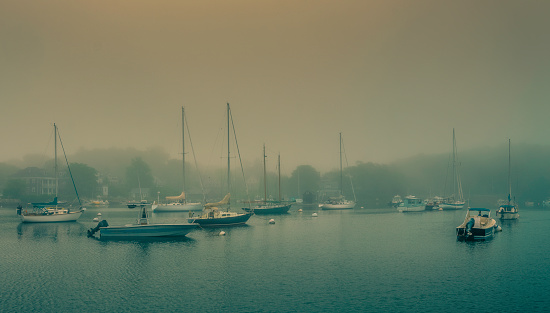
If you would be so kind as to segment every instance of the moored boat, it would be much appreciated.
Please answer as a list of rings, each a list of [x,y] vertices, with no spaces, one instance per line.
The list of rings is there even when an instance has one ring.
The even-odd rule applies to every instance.
[[[424,211],[425,209],[425,205],[421,198],[411,195],[409,195],[404,198],[403,202],[399,204],[397,208],[399,212],[415,212]]]
[[[342,139],[342,135],[340,132],[339,136],[340,140],[340,152],[339,156],[340,162],[340,186],[339,195],[336,197],[330,197],[328,200],[318,206],[323,210],[342,210],[353,209],[356,204],[355,193],[353,188],[353,184],[350,176],[351,187],[352,185],[352,191],[354,195],[354,201],[346,200],[343,194],[343,171],[342,156],[343,144]]]
[[[133,238],[156,237],[179,237],[187,235],[191,231],[197,228],[198,224],[182,223],[161,224],[149,223],[149,214],[147,209],[147,205],[140,205],[140,211],[136,223],[117,226],[110,226],[106,220],[101,220],[96,227],[88,230],[88,236],[91,237],[97,232],[99,232],[100,238]]]
[[[501,203],[495,215],[502,220],[514,220],[519,218],[519,212],[517,206],[513,202],[511,196],[511,152],[510,150],[511,142],[509,138],[509,152],[508,181],[509,191],[506,203]]]
[[[214,203],[208,203],[204,206],[202,214],[194,217],[194,212],[190,212],[190,216],[188,219],[188,223],[195,223],[201,226],[206,227],[233,226],[245,224],[254,213],[249,212],[245,213],[238,212],[234,212],[227,210],[225,211],[219,208],[220,206],[229,205],[230,196],[229,192],[221,201]]]
[[[457,239],[462,240],[483,240],[492,238],[494,234],[498,227],[495,220],[490,217],[490,210],[485,208],[469,208],[466,214],[465,220],[461,225],[456,228]]]
[[[456,144],[455,131],[453,127],[453,138],[452,145],[453,143],[452,158],[451,177],[452,191],[451,195],[447,196],[442,199],[438,205],[438,208],[444,210],[455,210],[462,209],[465,204],[461,182],[461,179],[458,171],[457,160],[457,151]]]
[[[58,202],[58,188],[59,182],[57,155],[57,143],[58,137],[62,147],[63,145],[56,125],[54,122],[54,149],[55,193],[55,197],[53,201],[48,203],[32,203],[32,209],[29,210],[23,209],[21,205],[18,206],[16,212],[20,217],[21,221],[25,223],[39,223],[62,222],[72,222],[77,220],[85,210],[82,206],[70,168],[63,148],[63,152],[67,162],[67,166],[80,207],[75,210],[61,207]]]

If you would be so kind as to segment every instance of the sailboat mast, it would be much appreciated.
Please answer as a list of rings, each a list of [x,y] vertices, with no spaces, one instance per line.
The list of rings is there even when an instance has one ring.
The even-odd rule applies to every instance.
[[[510,205],[510,203],[512,200],[512,182],[511,169],[512,159],[510,145],[511,145],[510,141],[512,140],[508,139],[508,205]]]
[[[340,194],[343,195],[343,175],[342,158],[342,134],[340,131],[339,135],[340,139],[340,153],[339,158],[340,156]]]
[[[280,152],[278,155],[278,200],[280,203],[281,199],[281,176],[280,159]]]
[[[185,121],[184,114],[184,107],[182,106],[182,152],[182,191],[185,191],[185,145],[185,130],[184,119]]]
[[[263,146],[263,162],[264,186],[264,201],[267,202],[267,187],[266,170],[266,158],[265,147],[265,143]]]
[[[457,196],[454,194],[456,191],[456,158],[455,160],[456,152],[456,147],[455,134],[455,130],[453,127],[453,158],[452,163],[453,167],[452,171],[453,186],[453,196]]]
[[[57,199],[58,195],[58,172],[57,153],[57,128],[55,122],[54,124],[54,162],[55,182],[55,196]],[[56,202],[56,208],[57,206],[57,200]]]
[[[228,190],[229,194],[231,192],[230,179],[230,107],[228,102],[227,104],[227,182]]]

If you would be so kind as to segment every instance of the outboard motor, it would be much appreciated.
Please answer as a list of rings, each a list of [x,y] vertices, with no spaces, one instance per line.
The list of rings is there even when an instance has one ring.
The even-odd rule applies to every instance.
[[[21,215],[22,211],[22,206],[19,204],[17,207],[17,211],[16,209],[17,215]]]
[[[465,229],[465,233],[469,235],[471,235],[471,230],[473,227],[475,223],[475,222],[474,218],[471,218],[466,225]]]
[[[106,220],[101,220],[97,225],[95,228],[90,228],[87,233],[88,233],[88,237],[92,237],[96,232],[100,230],[101,227],[107,227],[109,226]]]

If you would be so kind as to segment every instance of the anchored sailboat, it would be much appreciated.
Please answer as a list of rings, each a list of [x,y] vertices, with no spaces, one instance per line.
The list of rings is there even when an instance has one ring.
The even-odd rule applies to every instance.
[[[507,203],[500,205],[496,213],[497,217],[501,219],[510,220],[519,219],[519,212],[517,206],[513,202],[511,198],[511,142],[509,138],[509,148],[508,180],[509,193],[508,194]]]
[[[453,127],[453,141],[452,164],[452,168],[451,179],[453,188],[452,189],[452,194],[445,197],[441,201],[438,206],[443,210],[456,209],[462,209],[465,203],[462,189],[461,180],[458,170],[456,157],[457,155],[455,131]]]
[[[164,198],[170,202],[164,203],[159,203],[152,206],[153,211],[158,212],[167,212],[190,211],[198,211],[202,210],[202,203],[198,202],[187,202],[185,191],[186,172],[185,169],[185,116],[184,107],[182,107],[182,153],[183,157],[182,166],[182,193],[178,196],[168,196]]]
[[[244,208],[245,212],[246,211],[252,212],[259,215],[262,214],[283,214],[288,212],[292,204],[286,204],[281,202],[281,183],[280,166],[280,155],[278,155],[278,170],[279,194],[278,201],[270,200],[267,199],[267,180],[266,163],[266,159],[265,144],[263,147],[263,158],[264,190],[264,200],[257,206],[251,209],[249,208]]]
[[[83,208],[73,179],[60,136],[59,136],[56,124],[54,122],[54,153],[55,189],[55,197],[52,202],[44,203],[32,203],[33,208],[29,211],[24,209],[19,205],[17,209],[17,213],[20,217],[22,222],[28,223],[35,222],[33,223],[52,222],[69,222],[77,220],[85,209]],[[78,210],[73,210],[59,206],[58,201],[58,188],[59,184],[57,154],[57,141],[58,137],[61,144],[69,172],[80,207]]]
[[[196,223],[204,227],[232,226],[245,224],[253,214],[252,212],[243,213],[241,212],[234,212],[230,211],[230,192],[231,188],[230,169],[230,159],[231,155],[230,150],[230,126],[233,125],[233,133],[236,138],[230,107],[228,102],[227,105],[227,130],[228,134],[227,141],[228,145],[227,150],[227,157],[228,161],[227,168],[227,183],[229,194],[228,192],[221,202],[209,203],[204,206],[202,213],[198,216],[194,216],[194,212],[190,212],[189,223]],[[223,210],[218,207],[227,205],[227,210]]]
[[[340,133],[340,173],[340,193],[338,197],[333,197],[329,198],[326,202],[320,205],[323,210],[336,210],[353,209],[355,206],[355,201],[346,200],[343,194],[343,177],[342,154],[342,146],[343,148],[342,139],[342,134]],[[355,199],[355,194],[353,190],[354,197]],[[353,189],[353,184],[351,188]]]

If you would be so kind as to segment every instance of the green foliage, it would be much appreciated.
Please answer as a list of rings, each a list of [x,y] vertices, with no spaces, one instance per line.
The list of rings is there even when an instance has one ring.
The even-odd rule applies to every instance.
[[[317,193],[320,187],[321,177],[320,173],[311,165],[300,165],[293,171],[289,180],[289,184],[288,184],[292,191],[293,192],[288,193],[293,197],[298,198],[302,198],[304,192],[310,192]]]
[[[149,188],[154,187],[154,179],[152,175],[151,169],[147,163],[140,157],[136,157],[131,160],[131,164],[126,168],[126,184],[128,188],[139,188],[137,187],[145,188]]]
[[[16,179],[9,179],[5,185],[3,192],[4,198],[11,199],[22,199],[25,194],[26,185],[24,180]]]
[[[94,198],[98,193],[97,170],[85,164],[81,163],[71,163],[70,166],[73,177],[80,197]]]

